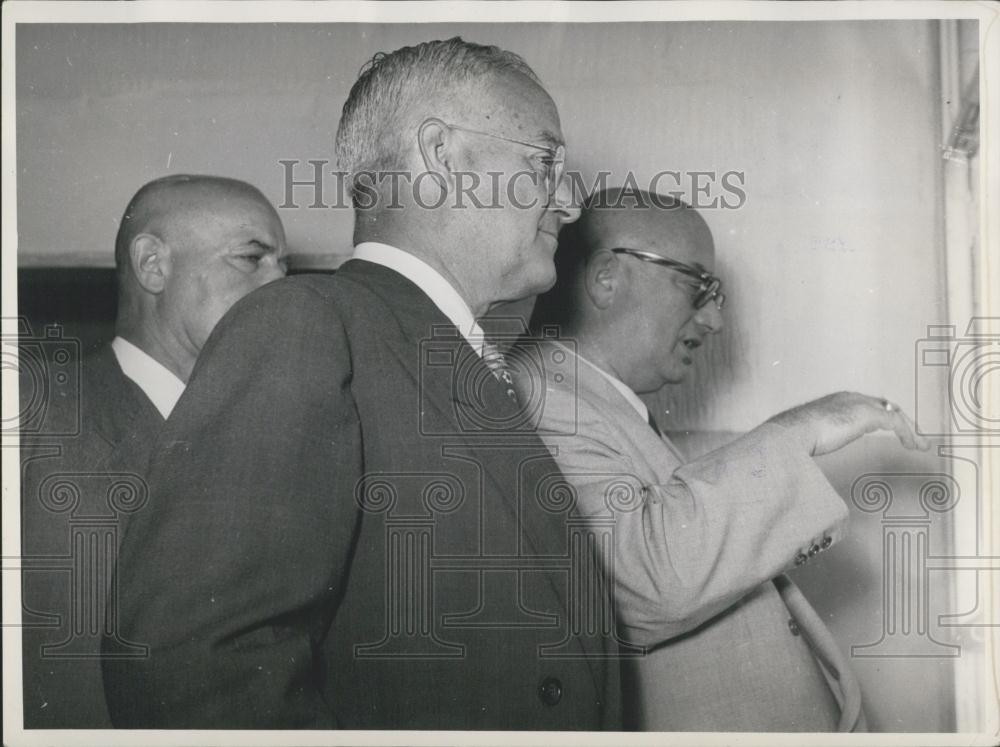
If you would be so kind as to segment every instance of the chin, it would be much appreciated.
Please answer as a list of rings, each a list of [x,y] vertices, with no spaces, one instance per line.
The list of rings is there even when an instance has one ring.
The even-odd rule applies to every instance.
[[[538,295],[549,290],[555,285],[557,277],[556,276],[554,262],[548,261],[544,267],[540,267],[525,278],[525,291],[521,296],[521,298]]]
[[[555,272],[553,267],[552,273],[544,280],[538,284],[537,288],[533,291],[532,295],[538,295],[546,292],[553,288],[557,279]]]

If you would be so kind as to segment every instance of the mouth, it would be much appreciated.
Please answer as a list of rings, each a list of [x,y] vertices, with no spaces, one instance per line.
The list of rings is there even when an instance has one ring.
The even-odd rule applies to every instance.
[[[558,245],[558,238],[557,233],[546,229],[539,228],[538,232],[538,236],[546,238],[551,240],[553,252]]]
[[[686,351],[693,352],[703,344],[701,340],[697,338],[687,338],[682,341],[682,344]],[[693,365],[693,359],[688,355],[684,355],[682,361],[685,366],[689,366]]]

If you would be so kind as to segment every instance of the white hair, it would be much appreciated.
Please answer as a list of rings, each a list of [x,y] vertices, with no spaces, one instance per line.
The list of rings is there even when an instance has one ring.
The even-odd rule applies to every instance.
[[[453,105],[467,100],[469,94],[481,85],[483,76],[496,75],[509,71],[521,74],[540,85],[537,76],[520,56],[493,46],[478,45],[456,37],[443,41],[431,41],[385,53],[376,54],[363,68],[344,105],[336,137],[336,151],[339,168],[348,173],[353,189],[357,175],[402,169],[409,140],[426,117],[446,115]]]

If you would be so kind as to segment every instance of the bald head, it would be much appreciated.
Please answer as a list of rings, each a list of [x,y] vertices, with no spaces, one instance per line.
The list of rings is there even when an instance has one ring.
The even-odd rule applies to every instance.
[[[712,303],[696,308],[700,272],[714,271],[714,241],[705,220],[687,204],[663,195],[619,188],[598,192],[586,201],[579,220],[561,231],[556,257],[557,285],[537,300],[531,326],[558,325],[562,334],[586,348],[585,357],[604,363],[603,367],[638,392],[653,392],[665,383],[681,381],[695,349],[702,344],[704,336],[721,328],[720,310]],[[657,261],[666,259],[689,269],[685,272]]]
[[[120,282],[129,270],[129,249],[135,237],[143,233],[161,234],[176,228],[182,228],[205,213],[235,199],[255,201],[274,213],[273,208],[261,192],[249,183],[221,176],[177,174],[150,181],[139,189],[129,202],[121,219],[115,243],[115,262]]]
[[[223,177],[199,175],[171,175],[146,184],[133,196],[121,220],[115,246],[120,301],[115,333],[128,339],[185,380],[212,328],[235,301],[261,285],[284,275],[285,235],[276,210],[256,188],[244,182]]]
[[[711,233],[704,219],[686,203],[671,197],[639,191],[616,188],[597,192],[586,201],[578,221],[563,228],[556,255],[557,283],[553,289],[538,299],[536,317],[547,317],[546,322],[557,322],[571,325],[582,310],[575,295],[583,278],[583,270],[596,252],[621,247],[643,250],[683,261],[684,257],[705,253],[714,254],[714,244]]]
[[[703,218],[686,203],[671,197],[639,191],[618,188],[599,192],[590,198],[576,227],[586,255],[598,249],[619,246],[669,253],[685,253],[690,246],[699,245],[714,247],[711,233]]]

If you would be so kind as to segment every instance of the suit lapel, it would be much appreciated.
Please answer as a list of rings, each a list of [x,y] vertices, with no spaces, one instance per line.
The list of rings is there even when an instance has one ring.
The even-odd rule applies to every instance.
[[[397,272],[375,264],[359,260],[350,260],[337,272],[376,293],[395,320],[400,332],[398,336],[390,335],[382,340],[410,377],[421,397],[420,408],[433,407],[442,421],[451,423],[451,433],[468,433],[447,446],[452,453],[462,454],[482,467],[484,495],[500,495],[506,510],[515,518],[525,546],[519,550],[531,558],[552,555],[552,537],[562,539],[567,531],[565,523],[554,514],[540,510],[531,512],[531,521],[523,521],[525,511],[518,501],[528,502],[534,496],[521,496],[514,487],[519,475],[500,472],[497,459],[483,459],[483,447],[492,447],[491,454],[512,445],[538,451],[552,473],[558,473],[558,468],[544,444],[532,430],[513,435],[501,428],[477,430],[468,431],[468,422],[459,422],[460,413],[464,411],[475,424],[477,416],[486,412],[502,424],[517,414],[517,405],[509,400],[490,370],[448,319],[418,287]],[[445,371],[443,377],[421,377],[422,354],[433,347],[429,342],[435,339],[442,340],[441,350],[450,349],[454,352],[453,364],[464,379],[457,385],[453,385],[454,371]],[[547,575],[551,586],[568,614],[567,590],[554,583],[551,573]],[[592,656],[601,654],[585,635],[580,639]],[[483,399],[476,401],[477,391]]]
[[[419,406],[432,406],[444,422],[450,422],[452,433],[470,433],[448,449],[466,454],[482,466],[484,476],[495,493],[501,495],[514,516],[521,517],[516,497],[509,488],[512,476],[499,473],[494,460],[482,460],[480,450],[467,447],[468,440],[480,435],[488,438],[491,432],[488,428],[477,429],[486,414],[501,424],[516,414],[516,405],[506,396],[490,370],[450,321],[416,285],[393,270],[363,260],[351,260],[343,265],[339,273],[361,283],[376,293],[396,320],[401,334],[383,340],[411,378],[422,399]],[[436,352],[453,352],[452,364],[446,366],[442,376],[427,376],[421,354]],[[534,553],[550,544],[541,540],[530,525],[522,527]],[[528,432],[519,441],[544,450],[544,446],[535,434]],[[492,431],[500,439],[511,441],[510,435],[501,429]],[[413,350],[420,350],[415,358]],[[467,417],[460,421],[461,413]]]
[[[586,390],[588,399],[603,400],[605,411],[619,413],[618,424],[638,442],[643,445],[643,453],[659,454],[663,446],[669,451],[679,466],[687,460],[674,443],[664,434],[651,426],[650,421],[645,421],[628,401],[594,365],[578,355],[574,355],[577,361],[577,384],[581,392]]]
[[[81,413],[84,425],[92,429],[114,450],[127,443],[137,432],[154,430],[165,421],[153,404],[137,384],[124,375],[111,348],[108,344],[86,360]]]

